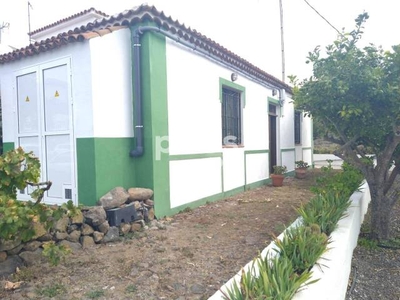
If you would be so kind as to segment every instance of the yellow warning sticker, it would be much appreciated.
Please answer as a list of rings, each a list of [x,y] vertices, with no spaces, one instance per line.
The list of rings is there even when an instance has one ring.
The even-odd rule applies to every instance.
[[[27,96],[25,100],[27,102],[31,101],[30,100],[28,96]]]
[[[59,97],[59,92],[56,90],[54,97]]]

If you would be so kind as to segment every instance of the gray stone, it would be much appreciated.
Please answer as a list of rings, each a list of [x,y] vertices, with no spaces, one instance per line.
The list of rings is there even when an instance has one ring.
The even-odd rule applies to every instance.
[[[30,266],[40,264],[42,260],[42,253],[43,249],[39,248],[34,251],[24,251],[19,254],[19,257],[22,258],[22,259],[27,266]]]
[[[10,250],[20,245],[21,244],[21,240],[17,238],[18,239],[10,240],[6,240],[0,239],[0,251],[5,251]]]
[[[136,210],[138,210],[142,208],[142,205],[140,201],[134,201],[134,206]]]
[[[202,294],[206,292],[206,288],[203,286],[199,284],[195,284],[190,287],[190,291],[194,294]]]
[[[100,242],[104,237],[104,233],[96,231],[93,234],[93,238],[96,243]]]
[[[108,231],[110,227],[109,223],[106,221],[104,222],[98,226],[98,230],[103,233],[106,234]]]
[[[68,228],[67,232],[70,233],[73,231],[77,230],[81,227],[76,224],[72,224],[68,226]]]
[[[149,206],[153,207],[154,205],[154,201],[150,199],[147,199],[143,202],[148,206]]]
[[[78,250],[82,248],[82,245],[79,243],[72,242],[65,240],[63,240],[58,243],[59,245],[63,245],[73,250]]]
[[[19,267],[23,266],[23,262],[21,258],[18,256],[10,256],[12,257],[8,257],[8,259],[3,262],[0,263],[0,277],[5,277],[9,276],[14,273],[15,273],[17,267]]]
[[[110,227],[107,233],[104,237],[102,241],[102,243],[105,243],[118,241],[120,240],[119,233],[119,228],[114,226],[112,227]]]
[[[43,236],[47,233],[47,231],[42,223],[36,222],[33,223],[33,228],[35,232],[34,237],[33,235],[32,240],[35,240]]]
[[[77,230],[72,231],[69,235],[68,235],[66,239],[71,242],[75,242],[73,243],[79,242],[80,237],[81,235],[81,231]]]
[[[142,225],[139,223],[133,223],[131,226],[131,231],[140,231],[142,229]]]
[[[152,197],[153,196],[153,192],[151,189],[143,188],[130,188],[128,189],[129,197],[129,201],[132,202],[136,200],[143,201],[144,201]]]
[[[55,237],[57,241],[64,240],[68,237],[68,233],[66,232],[56,232]]]
[[[16,255],[21,251],[24,246],[25,245],[21,244],[16,247],[10,250],[7,250],[7,253],[9,256]]]
[[[23,249],[26,251],[34,251],[39,248],[42,244],[40,241],[31,241],[25,244]]]
[[[83,224],[81,229],[82,233],[82,235],[87,236],[93,234],[94,230],[91,226],[87,224]]]
[[[88,224],[94,226],[98,226],[106,221],[106,213],[103,207],[101,206],[95,206],[89,208],[85,211],[83,211],[83,214]]]
[[[81,239],[82,248],[87,248],[91,247],[95,245],[94,239],[90,236],[82,236]]]
[[[130,232],[131,230],[131,225],[128,223],[122,223],[120,226],[120,232],[124,235]]]
[[[0,263],[3,262],[7,259],[7,253],[3,251],[4,252],[0,252]]]
[[[50,241],[54,238],[53,237],[50,233],[46,233],[46,234],[38,238],[37,240],[43,242]]]
[[[62,232],[66,232],[69,222],[69,217],[66,215],[65,215],[59,219],[54,225],[54,229],[57,231]]]
[[[120,206],[126,202],[129,196],[129,195],[126,190],[122,187],[116,187],[100,198],[97,204],[103,207],[105,210],[113,208],[116,208]]]
[[[82,224],[84,220],[83,213],[79,210],[77,210],[74,214],[74,215],[70,217],[71,223],[72,224]]]

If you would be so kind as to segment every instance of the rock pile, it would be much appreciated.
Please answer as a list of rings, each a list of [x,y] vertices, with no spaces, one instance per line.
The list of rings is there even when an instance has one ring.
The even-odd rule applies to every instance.
[[[155,222],[154,209],[154,202],[150,199],[153,195],[153,190],[142,188],[131,188],[127,191],[121,187],[116,187],[100,198],[96,206],[79,209],[71,216],[65,215],[55,223],[51,230],[47,231],[42,224],[38,223],[34,224],[35,235],[31,241],[24,243],[19,239],[13,240],[0,240],[0,277],[12,274],[16,268],[25,264],[29,266],[42,260],[42,244],[49,241],[54,241],[58,244],[67,246],[73,250],[90,247],[98,244],[119,241],[123,235],[147,228],[146,222]],[[127,218],[127,206],[129,211],[134,213]],[[113,216],[113,222],[110,224],[108,216]]]

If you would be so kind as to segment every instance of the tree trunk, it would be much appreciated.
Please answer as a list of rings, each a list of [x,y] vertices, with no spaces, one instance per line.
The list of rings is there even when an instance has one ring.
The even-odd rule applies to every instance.
[[[388,240],[390,236],[390,215],[392,206],[388,198],[384,196],[384,189],[382,185],[377,186],[370,184],[371,202],[371,238],[377,240]]]

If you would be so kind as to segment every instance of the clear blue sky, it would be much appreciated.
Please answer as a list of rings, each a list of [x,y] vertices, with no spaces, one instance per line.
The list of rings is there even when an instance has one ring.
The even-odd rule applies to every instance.
[[[276,77],[281,78],[281,55],[279,9],[279,0],[153,0],[146,3],[155,5],[159,9],[188,26],[197,30]],[[367,23],[363,40],[364,44],[373,43],[389,50],[392,45],[400,44],[400,36],[397,31],[400,27],[400,20],[398,16],[400,1],[394,0],[308,0],[322,15],[340,31],[344,26],[349,32],[354,26],[354,20],[362,11],[367,11],[370,15],[370,19]],[[305,64],[307,53],[319,45],[325,46],[336,38],[337,32],[333,29],[302,0],[282,0],[284,7],[284,24],[286,71],[287,76],[293,74],[303,78],[310,75],[310,66]],[[57,0],[30,0],[33,7],[31,14],[31,26],[33,30],[88,8],[93,7],[106,13],[113,14],[140,5],[143,1],[131,0],[71,0],[67,1]],[[28,30],[27,5],[27,0],[0,0],[0,24],[7,21],[11,24],[10,29],[3,32],[3,42],[19,47],[25,46],[28,42],[27,34]]]

